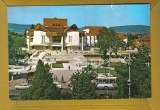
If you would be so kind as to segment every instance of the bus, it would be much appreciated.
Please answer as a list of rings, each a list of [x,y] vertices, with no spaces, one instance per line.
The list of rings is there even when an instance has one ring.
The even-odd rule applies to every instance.
[[[107,76],[103,74],[98,74],[97,78],[96,76],[96,81],[97,87],[95,87],[99,90],[113,90],[117,88],[117,86],[116,81],[117,77],[109,76]]]

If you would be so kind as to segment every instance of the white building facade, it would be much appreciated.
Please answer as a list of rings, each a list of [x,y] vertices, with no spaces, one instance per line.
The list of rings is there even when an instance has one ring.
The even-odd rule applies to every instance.
[[[38,24],[33,28],[26,31],[26,34],[28,50],[47,50],[45,49],[54,50],[79,50],[83,51],[84,49],[84,43],[82,43],[85,36],[85,32],[78,29],[78,28],[74,23],[72,26],[68,27],[69,26],[64,26],[65,23],[62,23],[67,20],[65,19],[61,19],[53,18],[48,20],[52,22],[47,26],[46,25],[50,22],[45,23],[44,22],[45,26],[40,24]],[[53,22],[54,22],[54,24],[53,25],[49,25]],[[57,22],[55,23],[55,21],[57,21]],[[59,20],[58,22],[57,20]],[[46,22],[46,19],[45,20]]]
[[[95,48],[98,41],[97,35],[98,35],[100,30],[105,27],[101,26],[85,26],[83,31],[85,31],[86,35],[85,42],[86,40],[86,44],[85,48],[86,50],[90,50],[91,48]]]
[[[52,50],[66,50],[70,51],[75,50],[80,50],[80,51],[96,49],[97,48],[98,38],[97,36],[102,28],[105,28],[102,26],[85,26],[83,30],[81,30],[74,24],[71,26],[67,26],[67,19],[50,18],[46,18],[44,19],[44,23],[43,25],[39,24],[32,28],[27,30],[26,33],[26,38],[28,49],[29,50],[47,50],[45,49]],[[126,42],[126,40],[124,34],[120,33],[117,35]]]

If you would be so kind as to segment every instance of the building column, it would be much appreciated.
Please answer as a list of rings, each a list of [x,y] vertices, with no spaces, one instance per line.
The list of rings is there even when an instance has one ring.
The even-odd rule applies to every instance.
[[[81,50],[84,51],[84,38],[83,37],[85,36],[82,36],[82,43]]]
[[[29,39],[31,39],[29,35],[28,37],[29,41],[28,45],[29,43],[28,48],[30,51],[31,49],[30,44],[31,40]]]
[[[51,50],[51,36],[49,36],[49,50]]]
[[[52,45],[53,43],[52,36],[50,36],[50,50],[52,50]]]
[[[63,52],[64,48],[64,37],[62,35],[61,40],[62,44],[61,49]]]

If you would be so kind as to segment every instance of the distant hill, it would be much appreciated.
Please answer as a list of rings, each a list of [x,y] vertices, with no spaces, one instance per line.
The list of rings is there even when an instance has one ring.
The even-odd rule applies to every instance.
[[[110,27],[112,28],[117,32],[127,34],[128,33],[143,34],[149,34],[150,32],[150,26],[138,25],[128,25],[124,26],[120,26]],[[9,30],[12,31],[13,31],[19,34],[24,34],[26,29],[29,29],[31,26],[31,24],[23,25],[25,24],[20,24],[8,23]],[[82,28],[84,27],[80,28],[80,29],[84,29]]]
[[[19,34],[24,34],[26,29],[28,29],[32,26],[28,24],[27,25],[21,24],[8,23],[8,27],[10,31],[13,31]]]
[[[150,32],[150,26],[138,25],[128,25],[124,26],[120,26],[110,27],[112,28],[117,32],[121,33],[125,33],[125,34],[129,33],[142,34],[149,34]]]

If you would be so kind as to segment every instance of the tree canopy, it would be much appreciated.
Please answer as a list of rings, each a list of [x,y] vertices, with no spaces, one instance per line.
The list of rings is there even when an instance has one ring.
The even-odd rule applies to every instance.
[[[134,57],[134,58],[131,65],[131,97],[138,98],[146,98],[151,97],[151,67],[146,64],[148,61],[148,56],[144,55],[146,54],[139,53],[131,56]],[[118,90],[117,97],[118,98],[127,98],[128,96],[128,87],[127,83],[128,77],[128,65],[126,64],[122,64],[118,66],[116,66],[115,71],[119,74],[117,82],[118,82],[118,87],[117,92]]]
[[[98,36],[97,34],[98,40],[98,45],[100,49],[100,53],[101,51],[103,55],[103,59],[107,58],[106,57],[106,53],[112,49],[113,53],[114,51],[116,55],[117,53],[117,52],[119,48],[119,47],[123,47],[125,46],[125,42],[123,42],[123,40],[119,38],[116,32],[111,28],[107,29],[106,27],[104,28],[103,28],[100,30]]]
[[[24,56],[23,52],[22,51],[22,47],[26,47],[27,45],[26,44],[26,40],[24,36],[22,35],[20,35],[16,33],[9,31],[8,42],[9,40],[8,44],[9,48],[9,63],[11,63],[18,64],[19,60],[22,56]]]
[[[96,84],[91,81],[94,79],[94,74],[92,77],[92,74],[88,72],[89,71],[85,69],[81,71],[77,71],[72,77],[73,93],[72,91],[73,99],[95,99],[96,97],[96,91],[95,93],[96,89]]]
[[[49,66],[48,64],[44,65],[44,63],[40,60],[39,59],[37,66],[35,74],[34,78],[33,76],[32,86],[28,89],[24,91],[23,90],[21,94],[20,95],[20,99],[25,100],[42,100],[61,99],[61,91],[53,82],[52,74],[49,71]]]

